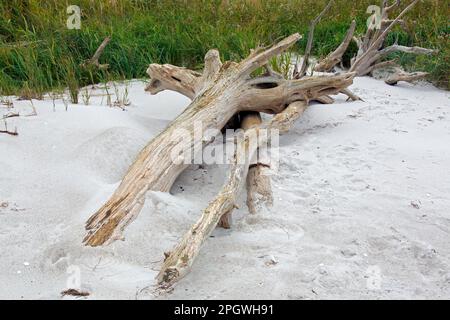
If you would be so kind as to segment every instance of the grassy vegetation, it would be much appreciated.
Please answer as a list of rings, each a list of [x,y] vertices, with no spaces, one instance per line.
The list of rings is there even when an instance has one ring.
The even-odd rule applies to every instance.
[[[307,33],[309,23],[325,5],[328,0],[255,0],[251,1],[197,0],[68,0],[10,0],[0,2],[0,94],[17,94],[39,97],[47,90],[58,88],[70,88],[74,95],[85,84],[115,79],[143,78],[148,64],[152,62],[182,65],[192,68],[200,68],[206,51],[211,48],[219,48],[224,60],[241,58],[247,55],[250,49],[259,44],[267,44],[295,32]],[[441,53],[432,57],[417,57],[405,54],[398,56],[401,63],[409,68],[424,70],[432,73],[431,79],[440,85],[449,88],[448,78],[450,61],[448,14],[448,0],[425,0],[406,16],[410,33],[396,28],[390,39],[391,43],[398,37],[400,44],[421,46],[439,49]],[[336,0],[332,9],[317,27],[314,42],[314,54],[321,56],[325,55],[337,46],[345,34],[352,19],[357,19],[359,33],[364,33],[367,17],[367,5],[382,2],[378,0],[364,0],[358,1]],[[91,57],[102,40],[110,34],[113,38],[101,57],[101,62],[110,64],[109,71],[87,72],[79,67],[80,63]],[[72,4],[80,5],[82,12],[82,30],[67,30],[66,25],[67,16],[66,7]],[[306,37],[293,49],[301,53],[306,44]],[[345,58],[347,62],[357,49],[353,43]]]

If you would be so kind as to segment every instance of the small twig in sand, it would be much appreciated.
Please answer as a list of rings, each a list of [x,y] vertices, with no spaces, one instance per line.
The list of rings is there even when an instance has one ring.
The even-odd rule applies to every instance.
[[[90,101],[91,95],[87,87],[86,87],[84,91],[83,93],[82,91],[82,96],[83,102],[86,106],[90,104]]]
[[[8,130],[7,125],[7,123],[5,119],[3,119],[4,121],[5,130],[0,130],[0,133],[3,133],[14,136],[18,136],[17,128],[16,127],[14,132]]]
[[[72,289],[67,289],[61,292],[61,294],[63,297],[67,295],[81,297],[89,296],[90,294],[90,293],[85,291],[81,291],[76,289],[70,288]]]
[[[26,117],[37,116],[37,112],[35,107],[31,99],[30,98],[30,103],[32,108],[32,112],[30,114],[24,115]]]
[[[65,111],[68,111],[68,103],[69,105],[68,100],[65,99],[63,95],[62,100],[65,107]]]
[[[20,116],[19,113],[9,112],[11,113],[8,113],[2,116],[4,117],[1,118],[5,119],[7,118],[18,117]]]
[[[128,86],[127,84],[122,94],[120,91],[116,84],[117,83],[113,83],[116,99],[114,103],[113,102],[113,106],[117,107],[123,110],[124,111],[126,110],[125,107],[130,105],[131,103],[128,98]]]
[[[100,263],[102,259],[102,257],[100,257],[97,263],[93,268],[92,271],[95,271],[100,264]]]
[[[14,105],[11,99],[7,98],[1,98],[0,100],[0,104],[3,105],[4,105],[9,109],[14,107]]]

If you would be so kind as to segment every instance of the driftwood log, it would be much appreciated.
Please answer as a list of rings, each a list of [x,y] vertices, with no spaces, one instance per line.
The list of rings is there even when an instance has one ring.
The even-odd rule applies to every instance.
[[[435,50],[418,47],[406,47],[395,44],[384,48],[385,41],[389,33],[394,26],[402,22],[401,18],[417,4],[419,0],[414,0],[393,20],[389,20],[389,14],[396,8],[400,6],[400,1],[396,0],[391,5],[388,0],[383,0],[381,10],[381,19],[379,27],[368,28],[366,33],[363,38],[353,37],[358,46],[358,52],[356,57],[352,59],[350,72],[356,72],[357,76],[362,76],[370,74],[376,69],[390,65],[394,65],[395,61],[380,61],[389,54],[395,52],[404,52],[418,54],[431,54],[435,52]]]
[[[167,255],[163,265],[157,277],[158,282],[163,289],[171,286],[188,273],[203,243],[209,236],[224,215],[229,215],[236,206],[237,197],[243,188],[248,175],[250,162],[255,156],[259,145],[263,145],[269,134],[258,134],[262,130],[267,130],[276,129],[280,131],[287,131],[295,120],[303,114],[308,105],[306,101],[297,101],[292,103],[280,113],[275,116],[268,124],[250,126],[243,134],[243,137],[238,137],[235,150],[243,150],[242,153],[235,152],[234,159],[229,172],[228,178],[221,190],[215,198],[203,212],[199,220],[183,237],[179,244]],[[250,143],[251,138],[257,136],[258,143]]]
[[[144,204],[145,194],[148,190],[168,192],[177,177],[188,165],[183,157],[175,161],[170,156],[182,150],[190,150],[201,153],[203,147],[210,142],[204,139],[203,134],[206,130],[213,129],[220,130],[237,112],[252,111],[278,114],[295,101],[310,101],[322,96],[338,93],[352,84],[354,73],[328,76],[310,77],[294,80],[290,80],[270,75],[251,77],[252,73],[259,68],[265,66],[271,58],[290,48],[301,36],[295,33],[266,50],[256,50],[240,63],[231,62],[221,63],[218,50],[210,50],[205,57],[205,66],[202,74],[180,67],[153,64],[149,66],[148,73],[152,80],[145,90],[154,94],[164,90],[173,90],[181,93],[192,99],[191,105],[142,150],[117,189],[111,197],[86,223],[87,234],[83,243],[92,246],[104,245],[122,237],[122,231],[137,215]],[[182,133],[187,132],[193,133],[195,123],[202,123],[201,134],[193,135],[193,140],[186,143]]]
[[[218,50],[210,50],[205,56],[203,72],[199,72],[167,64],[151,64],[146,71],[151,79],[145,90],[153,95],[165,90],[173,90],[191,99],[190,105],[142,150],[117,189],[110,198],[86,223],[87,233],[83,241],[88,246],[101,246],[122,238],[123,229],[136,218],[144,204],[146,191],[169,192],[176,178],[213,139],[205,134],[211,129],[222,130],[229,127],[242,129],[235,137],[235,151],[226,182],[216,196],[203,211],[201,216],[173,249],[165,254],[165,259],[157,278],[160,288],[170,287],[189,272],[204,242],[216,227],[230,228],[232,212],[237,206],[237,196],[247,187],[247,205],[250,213],[256,213],[262,205],[271,206],[273,199],[270,178],[264,173],[270,166],[260,155],[270,139],[270,134],[262,134],[267,130],[277,130],[281,133],[287,132],[313,100],[329,104],[334,102],[332,95],[340,93],[347,95],[351,100],[361,100],[347,88],[352,84],[354,77],[369,74],[376,68],[393,64],[393,61],[381,61],[388,53],[399,51],[421,54],[428,54],[435,51],[429,49],[394,45],[384,48],[384,43],[389,31],[397,24],[402,23],[401,19],[419,0],[414,1],[402,11],[396,19],[390,21],[388,16],[401,2],[396,0],[391,6],[387,0],[382,0],[382,26],[378,29],[369,28],[363,39],[354,38],[356,24],[354,20],[340,46],[316,65],[314,71],[329,72],[340,62],[352,39],[356,39],[359,48],[357,56],[351,61],[350,71],[335,75],[306,76],[309,65],[315,26],[329,9],[332,1],[323,10],[311,23],[305,55],[301,66],[296,63],[293,72],[285,77],[273,71],[268,64],[270,60],[288,49],[302,37],[298,34],[293,34],[269,48],[259,48],[252,50],[249,56],[240,62],[221,62]],[[399,81],[411,81],[424,75],[397,72],[386,82],[393,85]],[[109,40],[105,40],[88,64],[99,67],[98,58]],[[261,113],[274,114],[273,118],[263,123]],[[266,72],[259,76],[255,75],[260,68]]]
[[[426,72],[417,72],[409,73],[397,68],[395,72],[396,73],[391,74],[385,81],[387,84],[392,85],[396,85],[398,82],[403,81],[412,83],[413,82],[424,78],[428,76],[430,74]]]

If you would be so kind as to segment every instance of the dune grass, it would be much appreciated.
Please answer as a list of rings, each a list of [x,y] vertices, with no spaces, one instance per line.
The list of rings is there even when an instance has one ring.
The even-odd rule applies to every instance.
[[[259,44],[268,44],[292,33],[299,32],[306,36],[292,49],[300,54],[304,50],[309,22],[326,5],[327,0],[263,0],[244,1],[204,0],[69,0],[10,0],[0,2],[0,95],[13,94],[39,98],[49,89],[68,88],[74,94],[86,84],[118,79],[144,78],[148,63],[170,63],[197,69],[201,68],[204,54],[211,48],[218,48],[224,60],[234,59],[238,60],[248,54],[250,49]],[[399,61],[407,68],[427,71],[431,73],[430,79],[442,87],[450,88],[448,76],[450,61],[448,15],[448,0],[425,0],[417,5],[407,16],[409,33],[397,27],[388,41],[393,42],[398,38],[400,44],[421,46],[439,49],[440,53],[432,57],[418,57],[407,54],[399,54]],[[378,0],[363,0],[359,1],[335,0],[335,4],[316,29],[313,53],[318,56],[324,56],[336,47],[344,36],[352,19],[357,19],[359,34],[364,32],[368,15],[366,11],[367,5],[382,2]],[[110,63],[108,71],[87,72],[79,67],[80,63],[91,57],[102,40],[110,34],[113,38],[101,57],[101,63]],[[66,8],[73,3],[82,8],[82,25],[80,30],[69,30],[66,26],[67,15]],[[353,43],[345,58],[346,64],[357,49]]]

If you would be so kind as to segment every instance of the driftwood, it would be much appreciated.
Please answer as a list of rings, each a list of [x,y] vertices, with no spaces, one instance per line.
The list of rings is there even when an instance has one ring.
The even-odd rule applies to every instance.
[[[249,170],[249,163],[256,154],[258,146],[265,143],[264,139],[271,135],[267,134],[259,134],[260,130],[275,129],[282,131],[287,131],[295,120],[306,110],[307,102],[303,101],[298,101],[292,103],[280,113],[276,115],[270,123],[263,125],[251,127],[244,132],[243,137],[238,137],[235,150],[243,150],[243,153],[235,152],[234,159],[229,172],[228,178],[221,190],[215,198],[203,212],[199,220],[183,237],[179,244],[167,255],[163,265],[157,277],[157,281],[162,288],[166,288],[171,286],[188,273],[204,242],[207,239],[224,215],[228,215],[237,207],[236,202],[237,197],[244,186]],[[257,136],[258,143],[249,143],[250,138]]]
[[[409,73],[404,71],[400,69],[396,69],[396,72],[389,76],[385,81],[387,84],[392,85],[396,85],[399,81],[403,81],[412,83],[413,82],[424,78],[428,76],[430,74],[426,72],[417,72]]]
[[[216,227],[231,228],[232,211],[237,207],[237,197],[246,186],[247,192],[247,205],[250,213],[256,213],[261,205],[271,206],[273,199],[270,178],[264,173],[270,165],[260,156],[270,138],[265,130],[277,130],[281,133],[286,133],[307,108],[311,100],[329,104],[334,102],[332,95],[341,93],[353,100],[361,100],[348,89],[355,76],[368,74],[379,66],[393,65],[393,61],[380,60],[390,53],[399,51],[423,54],[435,52],[424,48],[395,45],[383,47],[387,34],[419,0],[414,0],[394,21],[388,18],[389,13],[400,4],[398,0],[390,6],[387,0],[383,0],[381,29],[369,29],[363,39],[356,39],[359,47],[358,54],[352,61],[350,72],[334,75],[306,76],[312,47],[315,26],[331,6],[332,0],[311,23],[305,55],[301,67],[296,63],[293,73],[285,78],[272,70],[268,64],[271,59],[287,50],[302,37],[296,33],[270,47],[253,49],[249,56],[240,62],[222,62],[218,50],[210,50],[205,56],[203,72],[199,72],[167,64],[151,64],[147,70],[150,80],[145,90],[153,95],[168,89],[187,96],[191,101],[190,105],[141,151],[119,186],[109,199],[86,223],[87,233],[83,241],[88,246],[101,246],[122,238],[123,229],[135,219],[144,204],[147,190],[169,192],[178,175],[192,163],[192,159],[202,152],[204,147],[214,140],[205,133],[211,129],[218,131],[229,127],[242,129],[235,137],[235,152],[225,184],[203,212],[199,219],[170,252],[165,253],[165,259],[157,278],[160,288],[169,288],[188,273],[200,251],[202,245]],[[354,20],[340,46],[317,65],[314,71],[330,71],[340,62],[354,34],[356,25]],[[409,79],[405,73],[398,72],[391,79],[392,84]],[[106,44],[98,49],[92,60],[94,66],[98,66],[98,58],[107,43],[105,38]],[[272,121],[262,122],[261,113],[274,114]],[[254,76],[260,68],[265,69],[265,74]]]
[[[8,128],[7,123],[5,119],[3,119],[4,121],[4,125],[5,129],[4,130],[0,130],[0,133],[9,135],[14,136],[18,136],[17,128],[13,131],[8,130]]]
[[[247,205],[250,213],[255,214],[256,212],[256,207],[263,206],[261,205],[271,206],[273,202],[273,198],[270,178],[267,174],[266,169],[271,166],[268,163],[262,162],[260,157],[258,156],[254,163],[250,163],[249,166],[246,185],[247,189]],[[246,130],[260,126],[262,123],[261,113],[250,111],[248,112],[243,112],[239,114],[240,128]],[[224,214],[219,221],[218,226],[227,229],[231,228],[232,215],[230,211],[229,213]],[[257,152],[262,151],[259,145]]]
[[[3,115],[2,118],[3,119],[15,117],[19,117],[21,115],[18,113],[14,112],[10,112],[8,113]]]
[[[205,57],[205,66],[202,74],[187,69],[166,65],[149,65],[148,72],[152,80],[145,90],[155,93],[165,90],[175,90],[191,98],[192,102],[185,111],[143,149],[125,176],[121,184],[108,201],[87,221],[86,228],[88,232],[84,240],[85,245],[96,246],[106,244],[122,237],[122,230],[137,216],[145,201],[145,194],[148,190],[168,192],[176,178],[190,163],[187,158],[188,151],[201,152],[203,147],[211,142],[203,138],[205,130],[214,129],[220,130],[235,114],[245,111],[263,112],[273,114],[277,114],[285,110],[287,106],[296,101],[311,101],[320,97],[338,93],[352,84],[354,73],[347,73],[339,75],[312,77],[290,80],[271,75],[250,77],[255,70],[266,65],[270,59],[288,49],[301,38],[299,34],[294,34],[265,50],[256,50],[240,63],[231,62],[221,63],[217,50],[210,50]],[[196,123],[202,123],[200,134],[193,134]],[[194,138],[187,143],[184,138],[187,131]],[[172,159],[172,154],[180,154],[176,160]]]
[[[331,0],[323,10],[311,23],[309,30],[307,44],[301,67],[298,70],[298,62],[295,66],[292,77],[294,79],[299,79],[305,76],[310,63],[310,57],[312,49],[315,28],[322,18],[331,7],[334,2]],[[328,71],[328,67],[331,64],[338,60],[338,61],[329,68],[332,69],[335,65],[341,61],[343,55],[348,47],[354,32],[357,23],[353,21],[351,26],[344,41],[334,53],[332,53],[315,67],[313,71]],[[317,101],[324,104],[330,104],[334,103],[334,99],[328,95],[325,95],[314,99]],[[361,99],[350,91],[347,87],[340,92],[349,97],[350,100],[356,101]]]
[[[294,79],[298,79],[304,77],[306,74],[309,64],[309,60],[311,53],[315,28],[322,18],[331,7],[333,3],[333,0],[331,0],[319,15],[311,22],[309,30],[306,49],[305,48],[305,53],[303,59],[302,64],[299,70],[298,69],[298,63],[296,63],[294,71],[293,76]]]
[[[332,52],[315,66],[314,70],[318,72],[330,72],[337,65],[342,62],[342,58],[346,51],[353,38],[356,26],[356,22],[357,21],[353,20],[349,29],[345,37],[342,42],[336,50]]]
[[[104,70],[108,69],[109,65],[110,64],[101,64],[99,63],[99,59],[111,39],[111,37],[106,37],[100,45],[94,54],[93,57],[87,60],[80,65],[83,68],[87,68],[85,69],[92,68],[96,68],[100,70]]]
[[[392,65],[395,61],[386,61],[380,62],[381,59],[394,52],[404,52],[418,54],[431,54],[435,52],[434,50],[418,47],[410,47],[400,46],[396,44],[386,47],[383,46],[389,33],[395,25],[402,22],[401,18],[416,5],[419,0],[414,0],[393,20],[389,19],[389,15],[394,9],[400,5],[400,1],[395,1],[390,5],[388,0],[383,0],[382,3],[380,28],[369,28],[363,38],[354,38],[359,48],[357,56],[352,60],[350,72],[355,72],[359,76],[371,74],[373,70],[383,67],[387,65]]]

